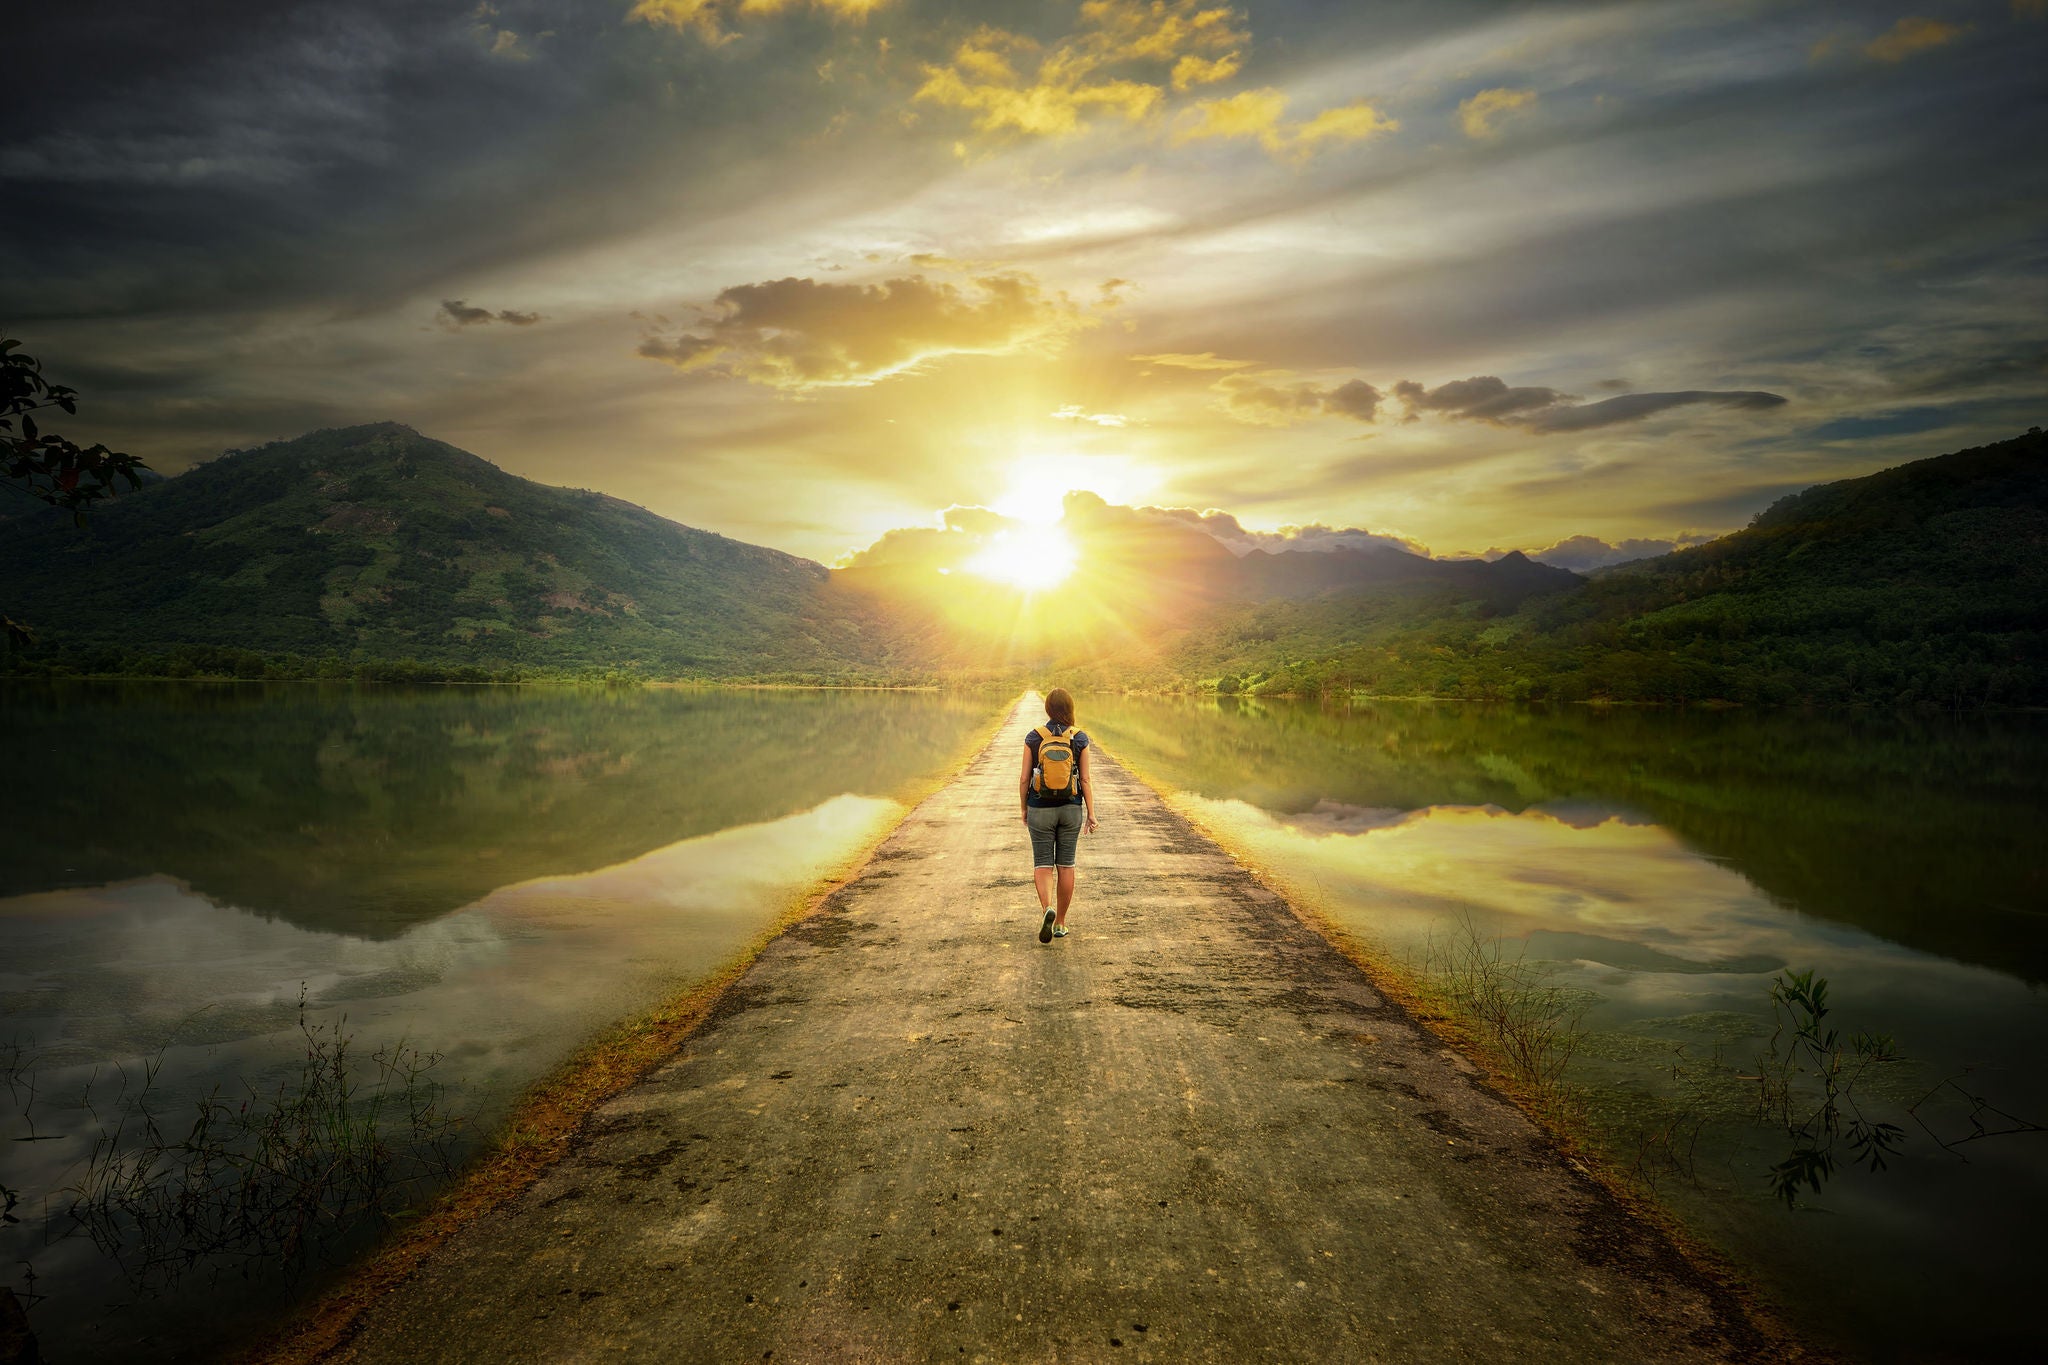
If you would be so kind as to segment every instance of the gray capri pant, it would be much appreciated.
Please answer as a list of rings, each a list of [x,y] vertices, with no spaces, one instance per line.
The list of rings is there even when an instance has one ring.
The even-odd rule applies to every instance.
[[[1074,867],[1076,858],[1077,846],[1084,819],[1084,804],[1078,800],[1065,805],[1027,808],[1027,819],[1032,845],[1034,867]]]

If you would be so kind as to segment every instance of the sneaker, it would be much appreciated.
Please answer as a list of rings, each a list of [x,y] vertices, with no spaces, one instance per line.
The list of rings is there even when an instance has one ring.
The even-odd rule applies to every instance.
[[[1048,943],[1052,941],[1055,933],[1054,925],[1056,913],[1053,909],[1046,909],[1038,936],[1040,943]]]
[[[1066,927],[1062,925],[1056,925],[1053,931],[1053,937],[1058,938],[1065,937],[1069,934]]]

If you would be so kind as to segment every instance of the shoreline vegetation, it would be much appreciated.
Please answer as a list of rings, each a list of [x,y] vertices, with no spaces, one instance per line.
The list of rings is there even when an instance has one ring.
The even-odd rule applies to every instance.
[[[1032,685],[1026,676],[935,677],[926,675],[883,677],[813,675],[706,677],[671,677],[611,669],[480,668],[423,663],[413,660],[337,661],[256,655],[253,662],[215,663],[194,670],[160,655],[114,667],[74,667],[64,659],[29,659],[0,653],[0,684],[190,684],[220,686],[311,684],[356,687],[533,687],[719,690],[949,692],[963,695],[1009,693]],[[2032,701],[1946,700],[1925,695],[1909,699],[1800,697],[1744,700],[1713,696],[1667,698],[1600,695],[1569,697],[1511,697],[1490,693],[1382,692],[1358,688],[1291,690],[1244,686],[1215,679],[1145,685],[1084,684],[1092,693],[1132,697],[1205,697],[1253,705],[1263,700],[1319,702],[1328,705],[1392,703],[1523,706],[1539,710],[1553,706],[1653,710],[2027,714],[2048,711],[2048,704]]]

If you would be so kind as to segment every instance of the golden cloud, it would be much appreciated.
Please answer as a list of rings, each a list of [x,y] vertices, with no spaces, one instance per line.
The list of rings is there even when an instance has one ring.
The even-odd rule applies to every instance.
[[[947,64],[928,64],[914,99],[972,113],[976,130],[1056,138],[1082,131],[1091,116],[1104,114],[1134,123],[1154,112],[1166,98],[1167,84],[1180,91],[1233,76],[1241,66],[1240,48],[1250,40],[1233,9],[1191,0],[1085,0],[1075,32],[1048,46],[998,28],[983,27],[960,44]]]
[[[1232,370],[1252,368],[1257,362],[1222,358],[1211,352],[1196,353],[1165,353],[1146,355],[1134,355],[1128,358],[1136,362],[1175,368],[1195,370]]]
[[[708,370],[787,390],[869,385],[933,359],[956,354],[1002,355],[1057,352],[1075,331],[1094,324],[1064,294],[1048,295],[1026,274],[998,274],[975,278],[969,286],[927,282],[921,275],[864,285],[824,283],[795,277],[727,288],[716,298],[716,312],[695,332],[646,338],[637,353],[684,370]]]
[[[1175,64],[1171,76],[1172,88],[1177,92],[1184,92],[1197,85],[1216,83],[1234,76],[1241,68],[1242,62],[1239,53],[1232,52],[1219,57],[1211,59],[1192,54],[1182,55]]]
[[[626,16],[628,20],[693,32],[708,43],[722,43],[737,35],[727,26],[733,16],[773,16],[792,9],[807,8],[822,11],[836,18],[863,20],[890,0],[637,0]]]
[[[1462,128],[1467,136],[1476,140],[1484,140],[1496,136],[1499,120],[1524,110],[1536,103],[1538,95],[1532,90],[1503,88],[1484,89],[1459,104],[1459,117]]]
[[[1090,413],[1080,404],[1066,404],[1048,415],[1055,420],[1086,423],[1109,428],[1120,428],[1129,425],[1129,417],[1120,413]]]
[[[1967,27],[1929,18],[1908,16],[1900,19],[1892,28],[1869,43],[1864,49],[1866,55],[1878,61],[1896,63],[1922,52],[1948,44],[1967,32]]]
[[[1323,142],[1363,141],[1377,134],[1399,130],[1399,121],[1385,116],[1369,100],[1325,110],[1307,120],[1289,124],[1284,117],[1288,97],[1271,88],[1242,91],[1230,96],[1198,101],[1184,114],[1172,137],[1176,145],[1198,140],[1254,138],[1274,156],[1301,157],[1309,155]]]

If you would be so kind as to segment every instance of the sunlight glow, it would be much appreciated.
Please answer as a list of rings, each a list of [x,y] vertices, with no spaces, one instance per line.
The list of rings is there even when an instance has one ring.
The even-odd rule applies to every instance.
[[[1058,524],[1025,524],[997,533],[989,546],[965,562],[963,568],[977,576],[1031,592],[1048,590],[1062,584],[1074,571],[1079,556],[1072,542]]]
[[[1064,514],[1064,498],[1071,489],[1056,484],[1049,486],[1041,479],[1035,484],[1021,474],[1009,491],[991,505],[992,510],[1011,520],[1037,527],[1050,526],[1060,521]]]

